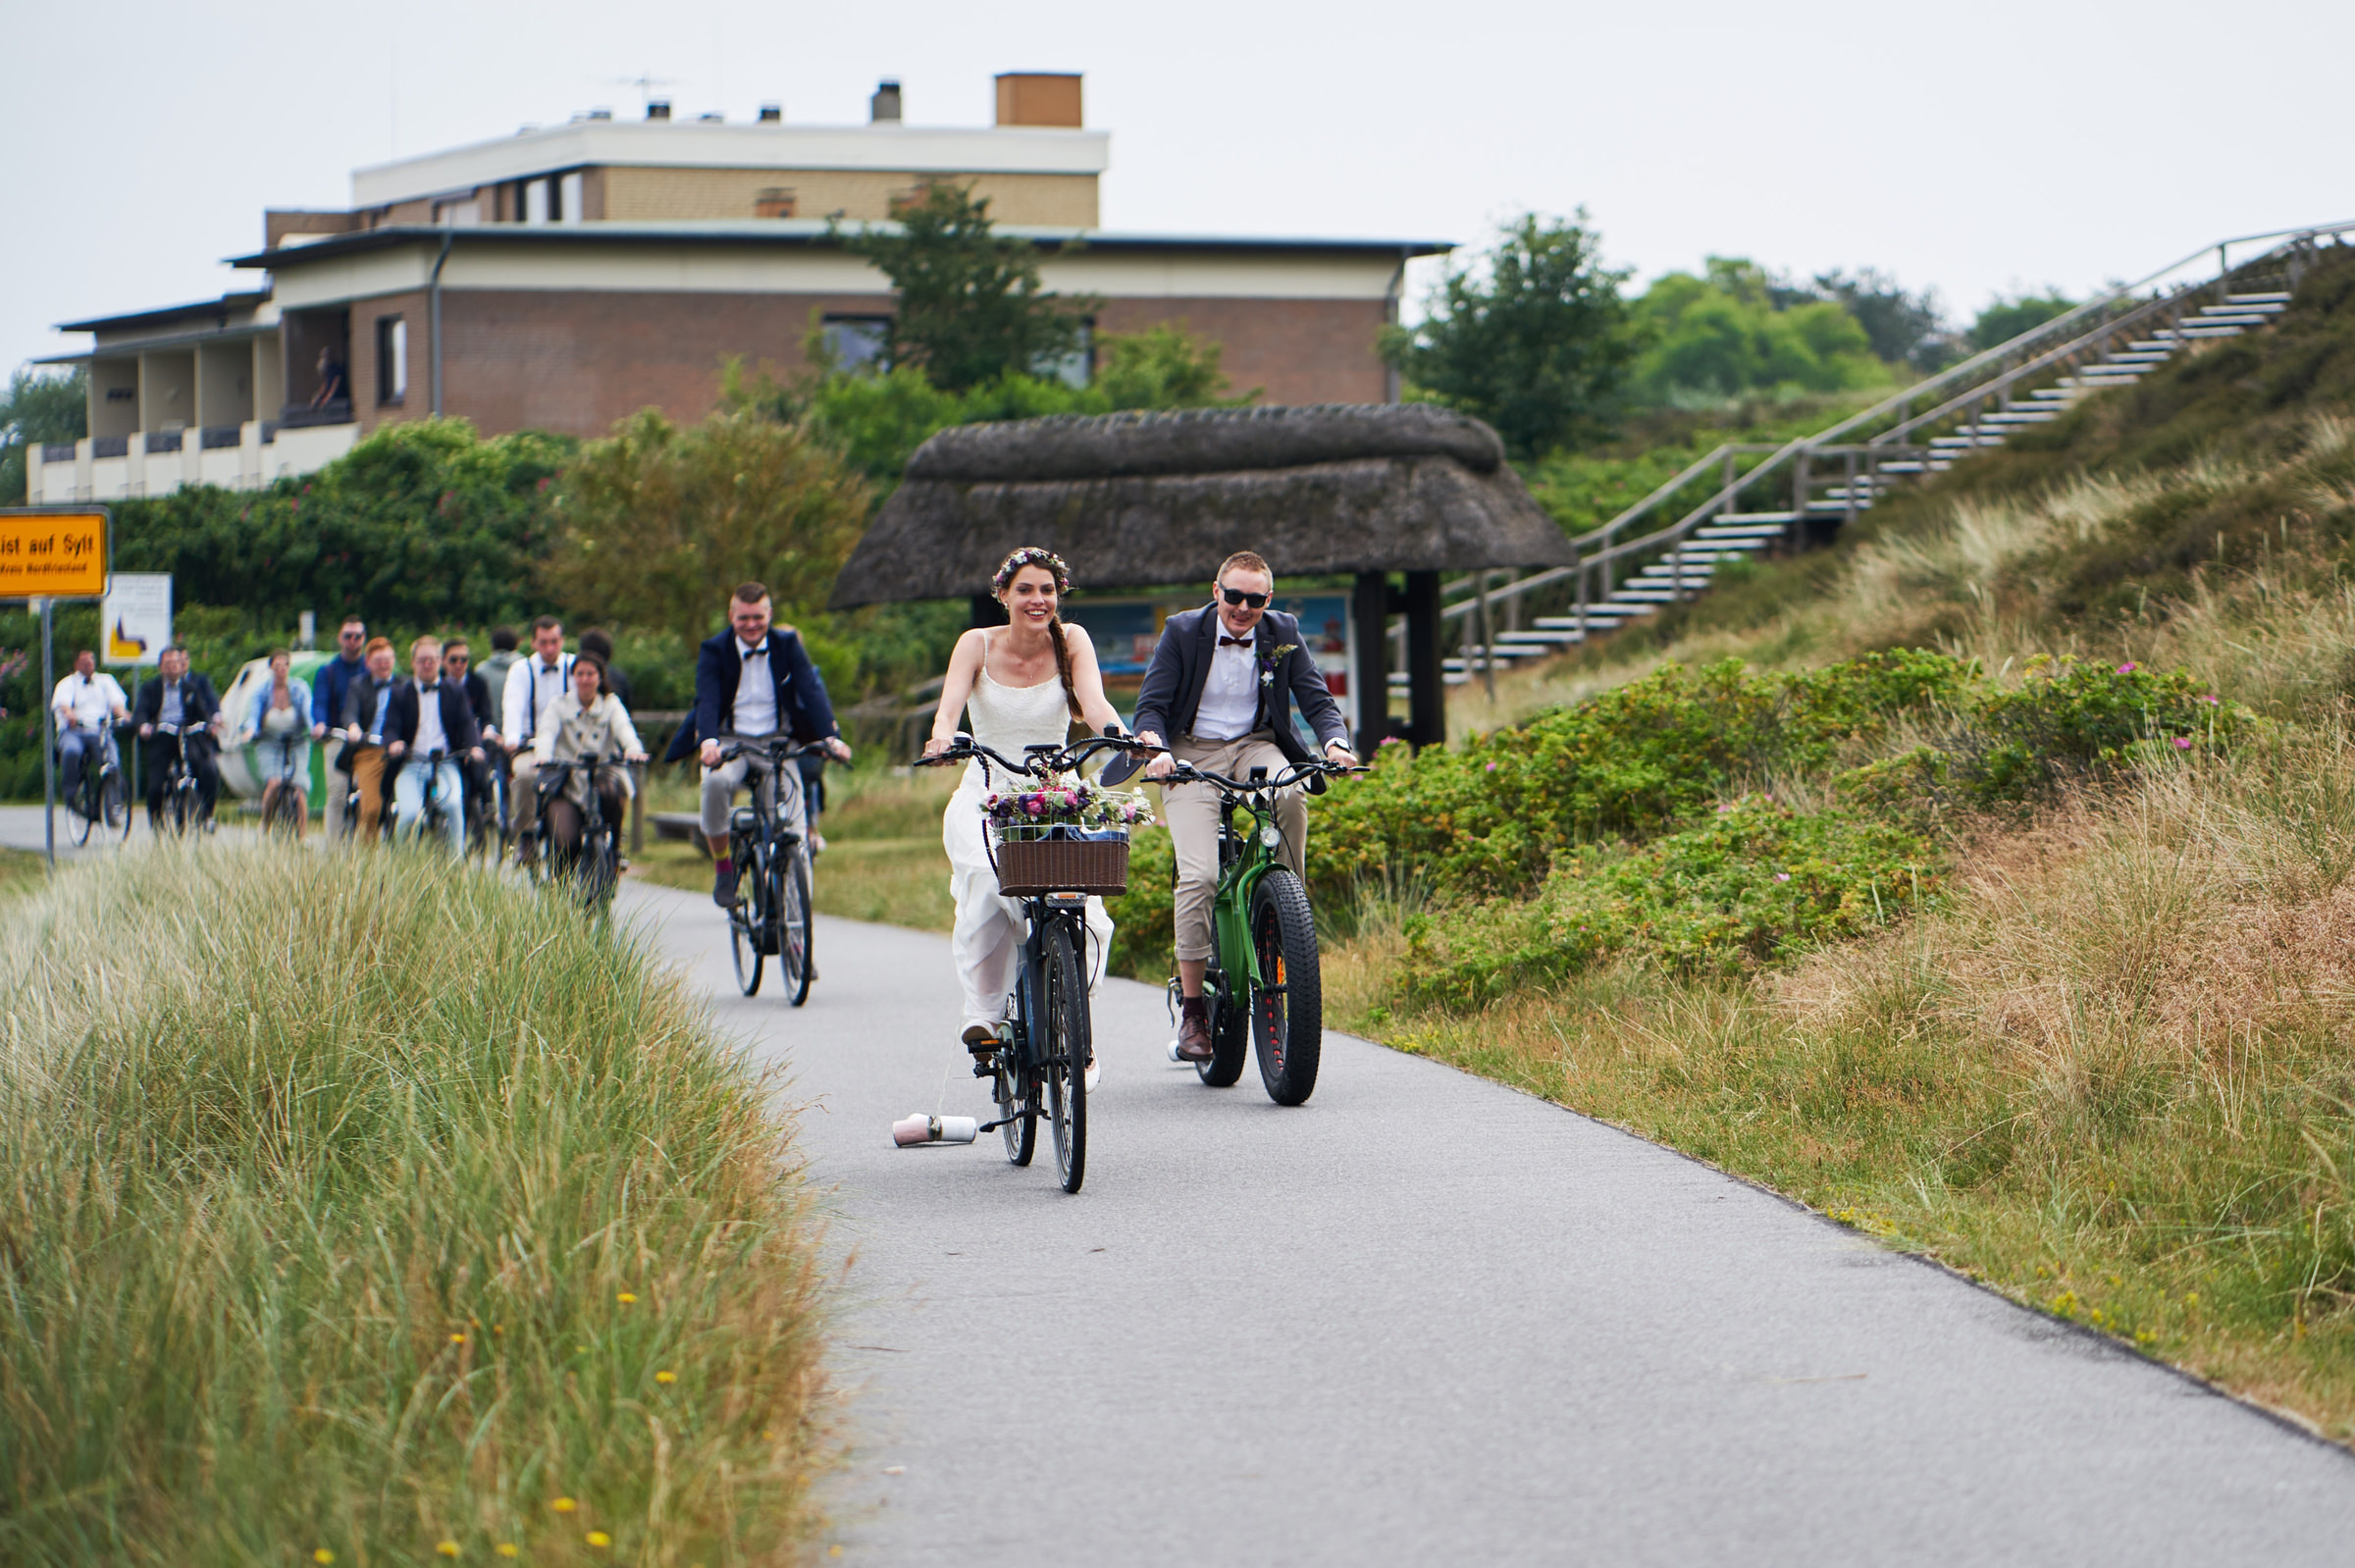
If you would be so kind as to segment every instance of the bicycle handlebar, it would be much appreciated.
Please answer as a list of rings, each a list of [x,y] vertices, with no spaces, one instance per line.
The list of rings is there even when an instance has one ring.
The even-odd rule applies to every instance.
[[[1054,773],[1073,770],[1088,758],[1106,750],[1130,755],[1158,755],[1162,750],[1125,735],[1089,736],[1068,746],[1033,745],[1025,748],[1025,759],[1019,762],[974,740],[968,733],[959,732],[942,752],[915,759],[915,766],[941,766],[971,759],[982,759],[985,769],[992,760],[1012,774],[1045,778]]]
[[[1293,766],[1282,775],[1253,780],[1237,780],[1199,768],[1188,762],[1179,762],[1165,783],[1206,783],[1236,794],[1248,794],[1279,790],[1322,777],[1368,772],[1366,766],[1313,760]]]
[[[723,763],[739,756],[758,754],[766,755],[774,760],[791,759],[808,753],[822,752],[822,743],[813,745],[786,737],[737,737],[726,733],[706,738],[721,746],[721,759]]]

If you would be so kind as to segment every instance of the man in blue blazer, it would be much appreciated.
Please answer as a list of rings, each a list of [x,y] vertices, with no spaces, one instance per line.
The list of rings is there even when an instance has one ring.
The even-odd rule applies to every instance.
[[[841,739],[824,684],[794,629],[771,627],[772,601],[764,585],[749,581],[736,589],[730,604],[730,630],[704,642],[699,653],[694,710],[666,753],[666,760],[678,760],[698,742],[703,773],[700,822],[715,862],[714,902],[726,909],[736,901],[738,873],[729,853],[728,823],[734,792],[750,784],[773,804],[778,820],[789,830],[807,835],[800,772],[795,766],[771,767],[766,758],[740,756],[722,763],[721,737],[754,738],[781,735],[819,747],[845,764],[853,755]]]
[[[1179,759],[1229,777],[1243,777],[1254,766],[1277,771],[1312,758],[1295,734],[1289,708],[1296,704],[1332,761],[1354,764],[1344,719],[1292,616],[1266,608],[1273,594],[1273,572],[1261,555],[1239,550],[1220,566],[1211,604],[1169,617],[1140,690],[1133,726],[1141,742],[1172,749],[1149,764],[1145,776],[1165,779]],[[1211,785],[1165,785],[1164,810],[1178,863],[1175,947],[1183,1000],[1178,1053],[1188,1061],[1210,1061],[1212,1054],[1203,979],[1216,947],[1212,918],[1218,873],[1219,804]],[[1305,882],[1306,804],[1299,789],[1278,795],[1275,812],[1288,865]]]

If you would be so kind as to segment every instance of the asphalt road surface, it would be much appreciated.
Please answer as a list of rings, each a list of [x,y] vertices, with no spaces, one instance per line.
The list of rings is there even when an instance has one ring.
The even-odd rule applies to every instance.
[[[705,899],[633,884],[624,905],[709,994],[721,1021],[794,1073],[804,1142],[830,1196],[835,1243],[856,1253],[838,1341],[857,1451],[831,1493],[846,1560],[890,1564],[1387,1564],[2355,1563],[2355,1459],[2092,1335],[2067,1329],[1656,1146],[1437,1064],[1329,1035],[1318,1092],[1306,1108],[1275,1108],[1249,1069],[1235,1089],[1211,1091],[1163,1054],[1171,1030],[1157,990],[1112,980],[1095,1003],[1105,1079],[1092,1101],[1085,1190],[1062,1194],[1045,1135],[1031,1169],[1010,1168],[998,1143],[898,1150],[888,1124],[914,1111],[986,1115],[985,1085],[968,1076],[946,938],[838,920],[818,922],[819,979],[805,1010],[736,993],[719,916]]]

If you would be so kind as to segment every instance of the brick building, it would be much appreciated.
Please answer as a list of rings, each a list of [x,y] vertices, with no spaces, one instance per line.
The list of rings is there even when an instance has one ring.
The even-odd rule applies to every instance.
[[[1000,76],[996,126],[946,130],[906,125],[897,83],[882,84],[864,127],[802,127],[765,108],[755,124],[675,120],[660,102],[635,123],[593,112],[560,126],[356,171],[350,209],[266,213],[263,249],[232,260],[262,287],[198,304],[67,323],[91,345],[48,361],[90,366],[90,437],[31,453],[30,498],[51,501],[157,494],[187,482],[249,487],[318,467],[381,425],[439,412],[468,418],[488,435],[531,427],[590,437],[645,406],[690,421],[711,407],[724,358],[795,372],[814,322],[841,363],[868,359],[893,301],[884,276],[829,238],[829,225],[879,224],[927,183],[952,179],[987,198],[1000,233],[1035,241],[1049,288],[1101,299],[1092,331],[1117,335],[1168,322],[1220,343],[1230,381],[1274,403],[1387,401],[1395,392],[1374,348],[1379,329],[1394,317],[1406,260],[1447,250],[1445,243],[1107,233],[1098,228],[1098,183],[1109,162],[1109,133],[1084,128],[1077,76]],[[322,362],[341,365],[344,396],[322,397]],[[1091,370],[1084,355],[1059,372],[1078,380]]]

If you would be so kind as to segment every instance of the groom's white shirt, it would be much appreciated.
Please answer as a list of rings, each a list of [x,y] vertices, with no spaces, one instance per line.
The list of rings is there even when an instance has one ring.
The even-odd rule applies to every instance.
[[[1255,688],[1254,647],[1216,644],[1192,729],[1194,740],[1216,742],[1237,739],[1250,733],[1258,710],[1258,695]],[[1220,624],[1213,636],[1227,635]]]

